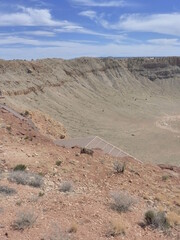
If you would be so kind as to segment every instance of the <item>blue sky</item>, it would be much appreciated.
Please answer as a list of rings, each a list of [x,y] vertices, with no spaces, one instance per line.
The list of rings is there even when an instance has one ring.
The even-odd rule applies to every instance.
[[[83,0],[7,0],[0,0],[0,58],[7,59],[32,59],[53,57],[66,59],[84,56],[97,57],[105,57],[109,56],[118,57],[151,56],[180,56],[180,0]]]

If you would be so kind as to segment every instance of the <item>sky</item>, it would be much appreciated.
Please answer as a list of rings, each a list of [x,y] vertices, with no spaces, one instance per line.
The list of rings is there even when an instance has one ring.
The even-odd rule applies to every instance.
[[[0,59],[29,59],[52,58],[61,58],[68,59],[85,56],[92,57],[124,57],[169,56],[180,56],[180,0],[50,0],[0,0]]]

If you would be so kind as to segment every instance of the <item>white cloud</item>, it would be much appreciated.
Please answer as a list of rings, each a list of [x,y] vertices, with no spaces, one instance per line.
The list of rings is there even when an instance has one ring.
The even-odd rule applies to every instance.
[[[132,32],[147,32],[164,34],[180,36],[180,24],[179,26],[180,20],[180,13],[171,13],[167,14],[155,14],[149,15],[133,14],[125,15],[121,16],[119,22],[114,24],[111,24],[104,20],[100,23],[106,28],[119,30],[118,29],[129,31]]]
[[[162,38],[158,39],[152,39],[148,40],[148,44],[149,43],[160,45],[180,45],[180,41],[177,39],[171,39]]]
[[[75,27],[65,27],[53,30],[56,32],[63,33],[63,32],[66,33],[74,33],[78,34],[79,32],[79,34],[90,35],[98,36],[106,39],[110,39],[114,41],[121,41],[127,38],[126,34],[114,34],[104,33],[98,32],[84,28],[79,26],[79,27],[73,26]]]
[[[95,11],[92,11],[88,10],[90,11],[83,11],[79,13],[80,16],[84,16],[87,17],[91,19],[96,19],[97,17],[97,15]]]
[[[20,7],[19,11],[18,11],[14,13],[1,13],[0,16],[0,26],[64,26],[73,25],[73,24],[67,21],[59,21],[53,20],[53,19],[49,10],[47,9],[38,9],[30,8]]]
[[[44,31],[38,30],[36,31],[29,31],[21,32],[21,34],[29,35],[38,36],[53,37],[56,35],[55,32],[50,31],[46,31],[42,30]]]
[[[93,7],[121,7],[127,4],[125,2],[124,0],[113,0],[115,1],[109,0],[110,1],[106,0],[102,0],[104,1],[98,0],[73,0],[71,1],[78,5],[88,6]]]

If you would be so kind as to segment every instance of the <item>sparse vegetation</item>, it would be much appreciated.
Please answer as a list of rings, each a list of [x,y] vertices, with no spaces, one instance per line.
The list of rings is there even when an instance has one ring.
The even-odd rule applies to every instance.
[[[69,181],[65,181],[67,182],[63,182],[60,186],[60,189],[58,189],[62,192],[71,192],[73,190],[73,186],[71,182]]]
[[[165,212],[162,211],[156,212],[152,210],[148,210],[145,214],[145,221],[146,225],[149,225],[153,228],[158,228],[162,230],[165,230],[169,228],[170,226],[169,222],[166,216]]]
[[[16,171],[25,171],[26,170],[26,166],[23,164],[19,164],[15,166],[13,170]]]
[[[0,194],[6,195],[9,196],[13,195],[17,193],[15,189],[11,188],[10,188],[7,186],[0,186]]]
[[[93,156],[94,151],[90,149],[84,148],[82,148],[80,152],[82,154],[87,154]]]
[[[15,220],[12,225],[12,226],[14,230],[23,230],[27,228],[32,227],[32,226],[36,220],[37,217],[33,214],[35,213],[29,212],[19,212]]]
[[[119,174],[120,173],[124,173],[126,165],[124,161],[124,163],[119,162],[121,161],[116,160],[113,164],[114,171]]]
[[[69,240],[71,239],[68,233],[64,232],[61,228],[56,225],[55,225],[53,230],[51,234],[48,238],[48,240]]]
[[[40,197],[44,196],[44,192],[39,192],[38,196]]]
[[[57,161],[56,162],[56,166],[60,166],[62,163],[63,162],[59,160]]]
[[[7,126],[6,129],[10,132],[12,130],[11,126]]]
[[[18,184],[27,185],[35,187],[41,187],[42,183],[43,185],[43,180],[42,176],[39,175],[39,174],[27,172],[25,171],[15,171],[10,173],[8,179],[12,182],[16,182]]]
[[[125,222],[121,219],[116,219],[112,221],[109,229],[106,235],[108,237],[112,236],[115,237],[121,235],[125,235],[126,226]]]
[[[30,116],[28,115],[30,114],[29,111],[26,110],[23,115],[24,115],[24,117]]]
[[[180,226],[180,215],[176,214],[178,213],[173,212],[169,212],[167,215],[168,223],[169,221],[170,226],[174,227],[175,226]]]
[[[76,233],[77,231],[77,224],[75,223],[73,223],[68,230],[69,233]]]
[[[167,175],[163,175],[162,178],[163,181],[165,181],[169,179],[169,176]]]
[[[111,206],[113,207],[111,208],[119,212],[124,212],[128,211],[131,206],[135,203],[135,199],[130,195],[126,192],[121,191],[119,192],[115,192],[111,193],[111,196],[113,200],[113,202]]]

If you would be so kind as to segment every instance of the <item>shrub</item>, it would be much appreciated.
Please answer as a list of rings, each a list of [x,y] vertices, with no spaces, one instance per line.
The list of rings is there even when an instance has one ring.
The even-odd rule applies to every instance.
[[[56,162],[56,166],[60,166],[62,163],[63,162],[59,160],[57,161]]]
[[[145,214],[145,221],[147,225],[149,225],[153,224],[155,217],[155,212],[152,210],[148,210]]]
[[[125,163],[121,163],[120,161],[116,161],[113,163],[114,171],[117,173],[124,173],[126,165]]]
[[[93,156],[94,151],[90,149],[84,148],[82,148],[80,152],[82,154],[87,154]]]
[[[26,166],[22,164],[19,164],[15,166],[13,170],[16,171],[25,171],[26,170]]]
[[[120,192],[114,192],[111,194],[112,200],[113,198],[112,208],[117,211],[120,212],[124,212],[128,211],[131,206],[135,203],[135,199],[127,193],[122,191]]]
[[[23,230],[32,226],[36,220],[37,217],[33,214],[35,213],[29,212],[19,212],[17,216],[15,221],[13,222],[12,226],[14,230]]]
[[[30,112],[29,114],[29,111],[26,110],[23,115],[25,117],[29,116]]]
[[[59,190],[62,192],[71,192],[73,189],[72,183],[69,181],[65,182],[64,181],[61,185]]]
[[[69,235],[67,234],[69,233],[67,233],[61,230],[63,229],[60,228],[56,225],[55,225],[53,230],[51,234],[48,238],[48,240],[69,240],[71,239]]]
[[[169,179],[169,176],[167,175],[163,175],[162,178],[163,181],[165,181]]]
[[[8,179],[12,182],[16,182],[18,184],[27,185],[35,187],[41,187],[42,183],[43,185],[43,180],[42,176],[39,175],[34,173],[30,173],[25,171],[15,171],[10,173]]]
[[[0,194],[7,195],[12,195],[16,193],[16,190],[12,188],[10,188],[6,186],[0,186]]]
[[[170,225],[165,213],[165,212],[162,211],[156,212],[152,210],[150,210],[145,213],[145,221],[146,225],[151,225],[151,227],[156,228],[160,228],[158,229],[164,230],[170,227]]]
[[[6,129],[10,132],[12,130],[11,126],[7,126]]]

